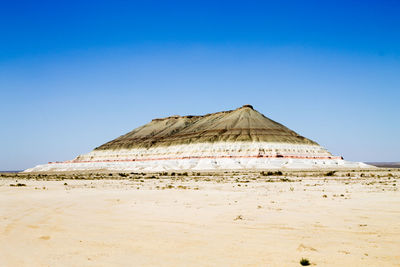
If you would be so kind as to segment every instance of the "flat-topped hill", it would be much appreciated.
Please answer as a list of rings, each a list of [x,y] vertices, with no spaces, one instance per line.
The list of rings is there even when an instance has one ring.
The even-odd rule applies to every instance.
[[[266,142],[317,145],[315,142],[302,136],[282,125],[268,118],[254,109],[251,105],[246,105],[234,110],[208,114],[201,116],[180,116],[176,115],[160,119],[154,119],[149,123],[100,146],[95,150],[112,150],[126,148],[145,148],[185,144],[223,142]]]

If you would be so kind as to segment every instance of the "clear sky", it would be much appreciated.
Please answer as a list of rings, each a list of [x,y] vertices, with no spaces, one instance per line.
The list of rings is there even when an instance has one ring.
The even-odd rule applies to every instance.
[[[387,1],[137,1],[37,1],[3,1],[0,10],[0,170],[19,170],[50,161],[58,161],[71,159],[148,122],[153,118],[174,115],[202,114],[237,108],[244,104],[252,104],[256,110],[322,145],[333,153],[355,161],[400,161],[400,4],[399,0]]]

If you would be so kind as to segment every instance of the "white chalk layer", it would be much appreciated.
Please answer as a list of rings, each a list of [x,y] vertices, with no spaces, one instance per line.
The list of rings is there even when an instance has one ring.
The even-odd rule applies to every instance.
[[[369,168],[369,165],[359,162],[351,162],[343,160],[334,159],[324,160],[302,159],[289,159],[275,158],[271,159],[265,158],[251,158],[229,159],[225,158],[217,159],[189,159],[171,160],[149,161],[127,162],[112,162],[68,163],[57,163],[40,165],[25,171],[26,172],[49,171],[76,171],[99,170],[122,171],[145,172],[191,170],[202,171],[224,170],[269,169],[280,169],[284,168],[291,169],[309,169],[332,168]]]
[[[55,163],[40,165],[25,171],[25,172],[48,171],[76,171],[99,170],[143,172],[193,170],[199,171],[204,170],[210,171],[214,170],[277,169],[283,168],[294,169],[339,168],[368,168],[372,166],[358,162],[349,162],[336,157],[330,159],[332,156],[327,150],[317,145],[299,145],[283,143],[255,142],[219,142],[217,143],[202,143],[143,149],[97,150],[79,156],[74,160],[69,162]],[[278,155],[283,158],[273,158]],[[230,156],[234,158],[220,158]],[[138,160],[136,161],[125,161],[127,160]],[[300,157],[298,158],[288,158],[290,157]]]

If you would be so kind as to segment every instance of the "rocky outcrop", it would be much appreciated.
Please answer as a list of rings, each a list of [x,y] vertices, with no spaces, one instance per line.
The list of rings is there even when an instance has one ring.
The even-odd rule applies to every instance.
[[[268,142],[277,143],[300,144],[317,145],[316,143],[298,134],[284,126],[266,117],[255,110],[249,104],[235,110],[219,112],[200,116],[172,116],[162,119],[156,119],[147,124],[96,148],[95,150],[115,150],[120,149],[166,147],[173,145],[201,143],[233,142]]]
[[[172,116],[160,119],[154,119],[149,123],[98,147],[91,152],[77,157],[73,160],[60,163],[52,163],[41,165],[27,171],[87,170],[96,169],[142,171],[191,170],[267,169],[272,168],[300,168],[365,167],[369,165],[344,161],[341,157],[334,156],[315,142],[300,135],[286,127],[266,117],[257,111],[250,105],[245,105],[235,110],[213,113],[201,116]]]

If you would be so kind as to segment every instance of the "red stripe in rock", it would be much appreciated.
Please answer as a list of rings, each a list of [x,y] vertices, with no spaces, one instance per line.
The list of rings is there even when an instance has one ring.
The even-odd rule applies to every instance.
[[[177,157],[155,158],[130,159],[107,160],[96,160],[86,161],[76,160],[60,162],[49,162],[49,164],[62,163],[85,163],[108,162],[131,162],[150,161],[171,160],[194,159],[223,159],[227,158],[234,159],[239,158],[237,159],[244,158],[274,158],[297,159],[344,159],[339,156],[306,156],[284,155],[251,155],[249,156],[197,156]]]

